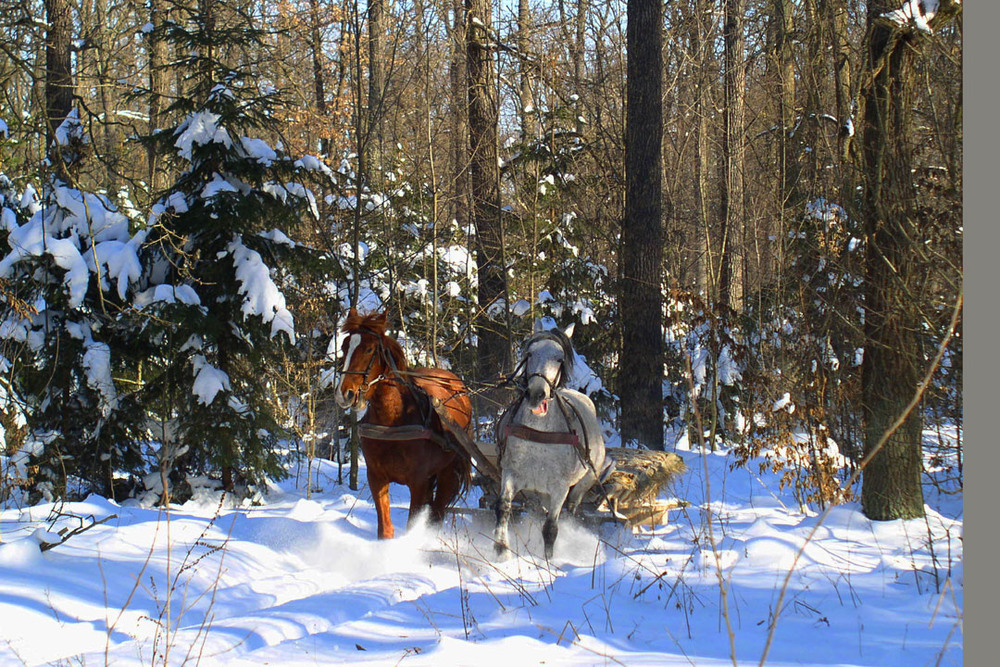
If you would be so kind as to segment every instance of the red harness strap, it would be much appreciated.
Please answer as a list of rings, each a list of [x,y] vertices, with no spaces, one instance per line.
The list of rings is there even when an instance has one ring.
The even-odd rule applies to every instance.
[[[507,423],[504,428],[504,439],[513,436],[520,439],[541,444],[554,444],[571,445],[579,448],[580,442],[578,435],[574,432],[547,432],[541,431],[519,424],[513,424]]]

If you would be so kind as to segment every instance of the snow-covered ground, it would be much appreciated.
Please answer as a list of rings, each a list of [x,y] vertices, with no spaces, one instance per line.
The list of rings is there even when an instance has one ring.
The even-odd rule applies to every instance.
[[[397,540],[375,541],[375,512],[366,487],[355,493],[337,482],[337,465],[318,463],[311,497],[306,499],[304,472],[275,486],[263,506],[231,509],[210,494],[166,512],[92,497],[84,502],[3,509],[0,520],[0,664],[126,665],[145,664],[315,665],[337,663],[395,665],[732,665],[731,646],[740,665],[760,662],[783,583],[797,553],[819,519],[817,512],[802,513],[774,476],[730,469],[726,455],[693,453],[682,440],[677,449],[691,469],[667,494],[693,503],[671,514],[670,524],[634,533],[608,525],[596,532],[564,519],[552,563],[543,562],[539,523],[527,517],[514,526],[516,557],[496,563],[491,545],[491,520],[453,516],[440,531],[419,524],[406,531],[407,489],[391,487]],[[962,661],[962,496],[925,486],[928,519],[876,524],[863,517],[856,503],[834,508],[805,549],[790,578],[766,663],[773,665],[959,665]],[[63,528],[72,528],[111,517],[43,554],[37,544]],[[464,503],[476,505],[475,490]]]

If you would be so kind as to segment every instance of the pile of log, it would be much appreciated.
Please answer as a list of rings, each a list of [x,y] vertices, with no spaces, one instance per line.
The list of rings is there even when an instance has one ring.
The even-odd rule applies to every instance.
[[[607,455],[615,459],[615,469],[605,481],[603,494],[599,488],[593,488],[584,502],[595,506],[598,511],[605,511],[624,519],[629,526],[665,524],[667,511],[685,505],[678,501],[659,501],[658,497],[671,482],[686,471],[686,465],[678,455],[670,452],[624,448],[607,448]]]

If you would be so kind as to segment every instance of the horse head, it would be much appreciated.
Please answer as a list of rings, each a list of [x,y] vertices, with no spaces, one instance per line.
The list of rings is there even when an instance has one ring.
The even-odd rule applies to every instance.
[[[525,401],[533,413],[540,416],[547,414],[549,401],[552,397],[555,390],[565,385],[572,373],[574,354],[573,346],[570,339],[573,329],[572,325],[565,330],[556,328],[544,330],[536,323],[535,332],[525,343],[524,375],[526,379],[525,390]]]
[[[344,360],[341,379],[335,393],[335,401],[343,409],[363,410],[377,384],[392,375],[394,370],[405,368],[402,351],[397,342],[385,335],[387,324],[387,313],[359,314],[355,308],[351,308],[341,331],[344,337],[341,349]]]

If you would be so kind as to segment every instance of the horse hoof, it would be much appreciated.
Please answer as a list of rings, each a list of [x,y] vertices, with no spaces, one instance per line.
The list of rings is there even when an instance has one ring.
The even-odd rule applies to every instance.
[[[507,560],[511,557],[511,552],[507,546],[497,543],[494,546],[495,554],[498,561],[502,562]]]

